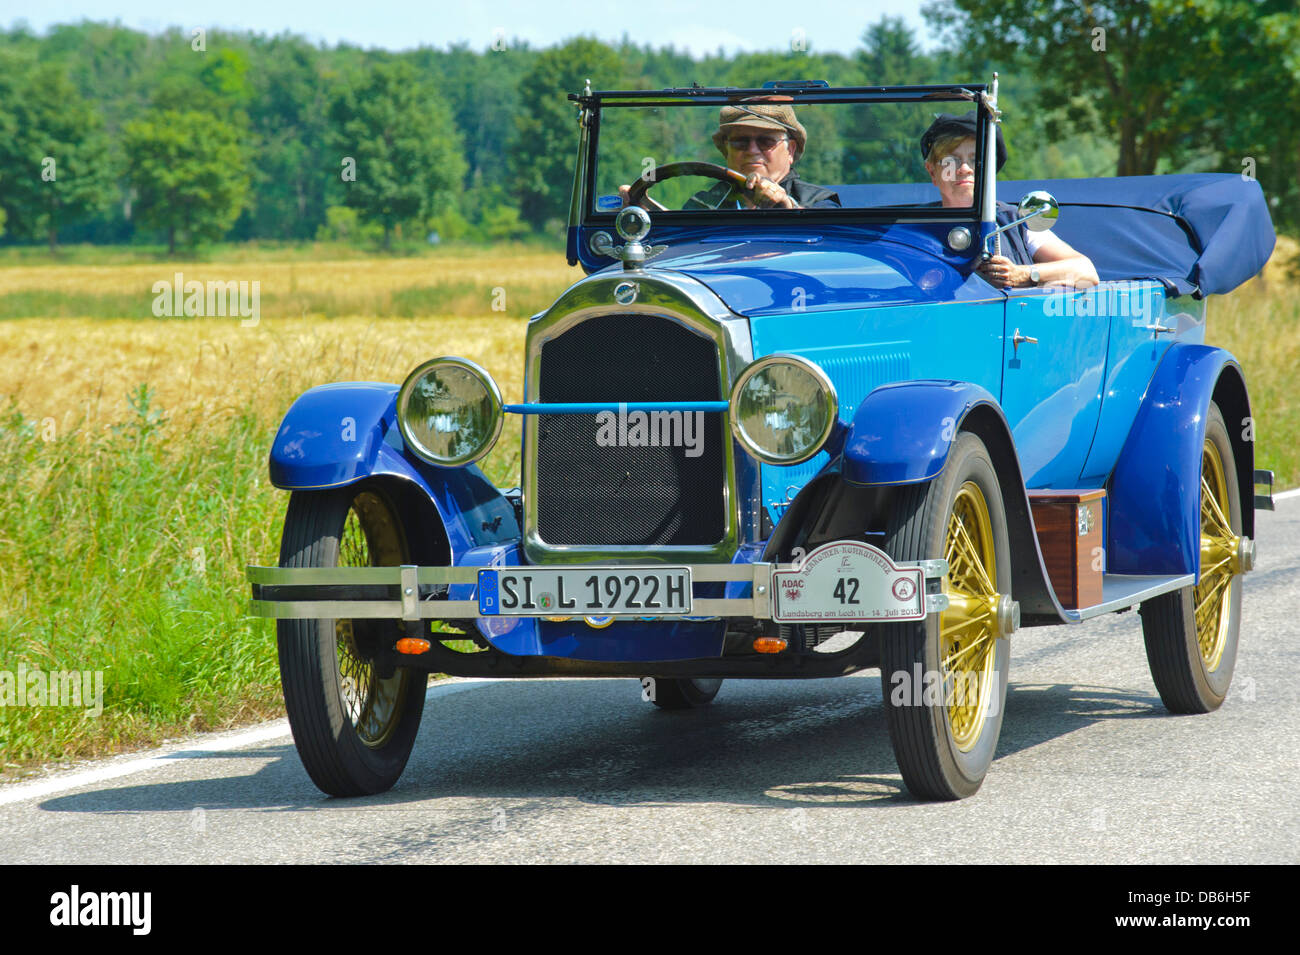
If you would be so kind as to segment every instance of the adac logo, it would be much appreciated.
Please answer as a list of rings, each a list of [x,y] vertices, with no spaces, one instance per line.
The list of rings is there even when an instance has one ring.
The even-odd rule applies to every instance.
[[[802,589],[791,586],[786,588],[785,593],[786,598],[790,601],[795,601],[800,600],[803,594]]]
[[[636,300],[639,293],[639,283],[628,281],[624,281],[615,286],[614,293],[614,298],[617,303],[621,305],[632,305]]]

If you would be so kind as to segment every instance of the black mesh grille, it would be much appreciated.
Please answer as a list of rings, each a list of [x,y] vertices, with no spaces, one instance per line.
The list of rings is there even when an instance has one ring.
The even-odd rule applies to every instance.
[[[707,412],[703,417],[703,449],[698,457],[688,457],[684,447],[602,446],[597,439],[597,415],[539,415],[538,423],[537,470],[538,531],[545,542],[557,545],[694,545],[717,543],[725,533],[724,462],[725,414]],[[589,319],[544,345],[541,356],[539,397],[542,402],[607,402],[719,400],[721,395],[715,342],[669,320],[645,315],[616,315]]]

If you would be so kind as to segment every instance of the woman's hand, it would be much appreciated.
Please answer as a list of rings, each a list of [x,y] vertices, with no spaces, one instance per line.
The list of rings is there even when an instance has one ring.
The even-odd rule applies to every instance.
[[[1028,267],[1018,265],[1005,256],[995,255],[986,260],[982,260],[976,270],[992,285],[996,287],[1026,287],[1033,284],[1030,278]]]

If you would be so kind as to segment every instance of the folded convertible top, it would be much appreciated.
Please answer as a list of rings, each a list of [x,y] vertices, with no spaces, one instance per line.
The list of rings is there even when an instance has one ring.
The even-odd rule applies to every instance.
[[[1054,195],[1063,208],[1054,232],[1074,247],[1090,256],[1102,280],[1154,278],[1163,282],[1175,294],[1225,294],[1259,273],[1273,251],[1275,237],[1265,197],[1257,181],[1237,175],[1209,173],[1115,178],[999,181],[998,199],[1014,203],[1030,189],[1045,189]]]
[[[1063,210],[1054,231],[1069,244],[1091,258],[1102,280],[1158,279],[1175,295],[1226,294],[1262,270],[1274,247],[1275,237],[1267,204],[1258,182],[1240,175],[1207,173],[1132,177],[1000,181],[997,185],[998,199],[1014,204],[1029,189],[1046,189],[1058,200]],[[928,203],[937,199],[932,184],[833,185],[846,207]]]

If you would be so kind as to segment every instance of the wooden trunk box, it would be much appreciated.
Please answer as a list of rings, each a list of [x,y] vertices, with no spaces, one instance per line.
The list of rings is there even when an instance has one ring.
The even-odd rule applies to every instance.
[[[1076,609],[1101,603],[1104,562],[1102,531],[1102,513],[1105,489],[1070,490],[1054,489],[1028,491],[1039,543],[1050,578],[1059,601],[1065,608]]]

